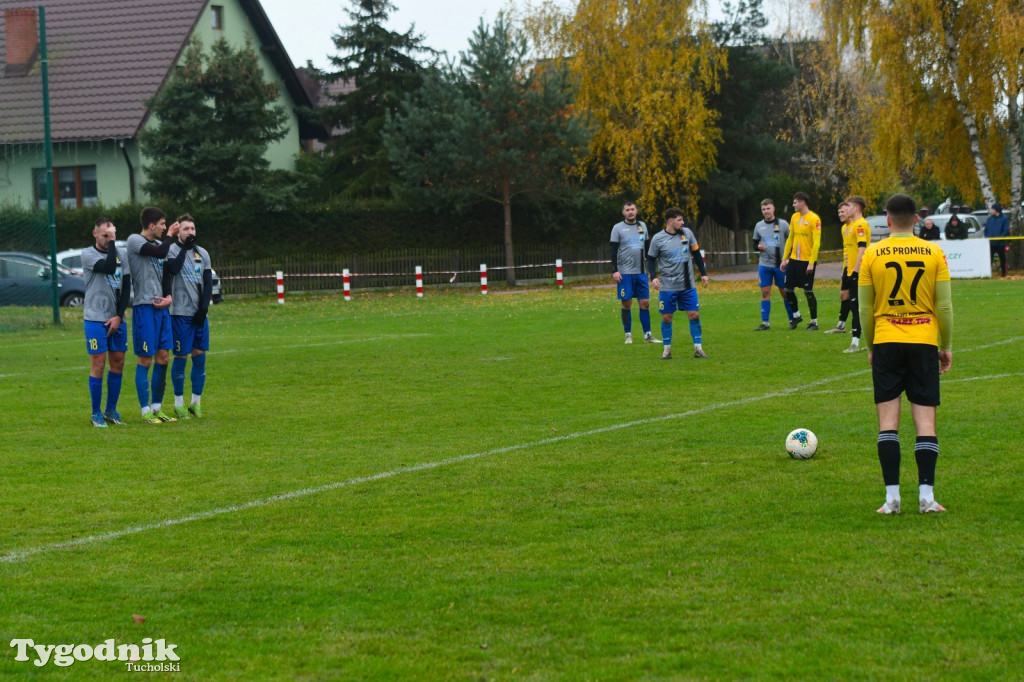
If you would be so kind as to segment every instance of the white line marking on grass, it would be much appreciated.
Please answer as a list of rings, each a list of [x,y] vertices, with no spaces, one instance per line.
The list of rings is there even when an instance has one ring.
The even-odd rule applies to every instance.
[[[197,513],[173,519],[82,537],[70,541],[37,546],[0,555],[0,563],[15,563],[37,554],[68,549],[202,520],[352,486],[391,478],[405,474],[423,471],[491,456],[607,433],[623,429],[691,416],[715,410],[739,406],[754,402],[800,393],[807,394],[832,394],[845,391],[820,391],[808,392],[807,389],[867,374],[870,368],[823,379],[804,384],[799,387],[705,406],[688,411],[616,424],[591,430],[542,439],[400,468],[367,476],[352,478],[319,486],[292,491],[243,503]],[[975,381],[1023,376],[1019,373],[964,378],[946,381]]]
[[[68,549],[215,517],[338,489],[477,459],[601,434],[638,426],[691,416],[714,410],[742,405],[752,402],[788,395],[802,391],[809,387],[845,380],[864,373],[864,371],[824,379],[780,392],[752,396],[673,414],[631,421],[590,430],[537,440],[400,468],[367,476],[348,479],[315,487],[292,491],[240,504],[223,507],[177,518],[79,538],[70,541],[50,544],[11,552],[0,556],[0,563],[14,563],[40,553]]]

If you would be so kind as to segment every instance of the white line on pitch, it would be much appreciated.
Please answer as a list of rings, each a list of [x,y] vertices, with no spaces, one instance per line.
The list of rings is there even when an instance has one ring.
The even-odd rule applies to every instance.
[[[521,450],[602,434],[632,427],[687,417],[718,409],[728,408],[800,392],[812,387],[838,381],[842,381],[863,374],[865,370],[811,382],[796,388],[724,402],[673,414],[649,418],[498,448],[400,468],[367,476],[348,479],[315,487],[292,491],[239,504],[205,511],[173,519],[87,536],[64,542],[56,543],[10,552],[0,556],[0,563],[13,563],[40,553],[68,549],[215,517],[338,489],[486,457]]]

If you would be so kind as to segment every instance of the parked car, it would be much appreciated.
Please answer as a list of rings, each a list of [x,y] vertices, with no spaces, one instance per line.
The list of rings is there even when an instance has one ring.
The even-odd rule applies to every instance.
[[[52,300],[51,265],[49,260],[35,254],[19,252],[0,252],[0,306],[9,305],[48,306]],[[85,285],[84,279],[58,264],[58,298],[60,306],[71,307],[80,307],[84,305]]]
[[[80,275],[84,275],[81,258],[81,249],[70,249],[57,253],[57,262],[65,267],[70,269],[74,274]],[[216,304],[222,302],[223,298],[220,280],[215,271],[211,270],[213,279],[212,284],[212,302]],[[126,241],[122,240],[116,240],[115,243],[118,249],[122,251],[126,249]]]
[[[968,238],[980,238],[984,237],[983,222],[979,222],[978,218],[971,214],[957,214],[961,221],[967,226],[968,232]],[[945,228],[953,214],[937,214],[929,217],[940,230],[941,238],[945,240]]]
[[[872,237],[871,241],[876,242],[889,236],[890,232],[885,215],[876,215],[865,218],[871,229]],[[983,221],[979,222],[978,218],[970,214],[957,214],[968,229],[968,238],[978,238],[983,237]],[[930,215],[925,219],[931,219],[935,225],[940,231],[941,239],[945,239],[945,227],[953,214],[949,213]],[[919,219],[914,226],[914,233],[919,234],[924,219]]]

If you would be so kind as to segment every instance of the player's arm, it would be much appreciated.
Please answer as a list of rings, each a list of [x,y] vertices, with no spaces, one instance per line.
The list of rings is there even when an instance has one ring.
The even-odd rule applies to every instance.
[[[812,270],[816,264],[820,247],[821,239],[821,234],[820,219],[812,230],[812,247],[808,267],[808,271]]]
[[[953,311],[951,289],[951,282],[947,280],[935,282],[935,298],[936,314],[938,319],[940,342],[939,349],[943,351],[952,351]]]
[[[127,310],[131,296],[131,274],[124,274],[121,283],[121,287],[116,305],[117,314],[123,322],[125,318],[125,311]]]
[[[875,328],[874,305],[874,289],[872,284],[869,279],[867,284],[864,284],[862,279],[862,283],[858,287],[858,297],[861,328],[861,337],[866,349],[871,350],[873,346],[873,337]]]
[[[140,247],[139,252],[141,255],[158,258],[165,259],[171,246],[176,240],[169,237],[160,242],[154,243],[148,241]]]
[[[191,245],[187,242],[185,246],[179,245],[179,250],[174,258],[167,259],[164,265],[164,277],[166,281],[168,271],[172,276],[177,274],[181,271],[187,253]],[[190,237],[194,241],[194,238]]]
[[[706,288],[708,284],[708,279],[706,267],[704,259],[698,244],[695,242],[691,248],[692,257],[697,266],[699,271],[700,271],[704,287]]]
[[[93,271],[99,273],[111,275],[115,274],[118,266],[117,261],[117,250],[112,240],[107,245],[107,251],[106,256],[103,260],[96,262],[93,266]]]
[[[205,269],[203,272],[203,280],[199,295],[199,307],[192,319],[192,324],[197,327],[201,326],[206,318],[212,295],[212,269]]]
[[[611,265],[614,273],[618,273],[618,260],[619,242],[615,241],[610,242],[611,250]]]
[[[789,229],[786,239],[783,255],[783,263],[788,261],[794,249],[795,231]],[[782,269],[785,269],[784,265]]]
[[[651,282],[655,288],[660,288],[660,282],[656,274],[656,257],[649,254],[646,259],[647,263],[649,276],[651,277]]]

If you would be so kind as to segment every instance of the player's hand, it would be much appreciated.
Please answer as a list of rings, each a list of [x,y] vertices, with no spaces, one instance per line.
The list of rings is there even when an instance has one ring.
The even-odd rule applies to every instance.
[[[785,272],[786,269],[789,261],[789,259],[785,259],[781,261],[780,268],[781,271]]]
[[[616,283],[620,283],[622,281],[622,277],[621,272],[617,271],[612,274],[613,279]]]
[[[763,243],[759,242],[758,245],[758,249],[762,251],[766,251],[768,249],[767,248]]]
[[[172,237],[176,235],[180,228],[180,224],[176,221],[168,228],[167,235],[168,237]]]
[[[707,275],[702,275],[701,279],[703,284],[703,286],[705,289],[707,288],[709,283],[709,279]]]
[[[939,350],[939,364],[940,374],[943,374],[951,368],[952,362],[952,351],[943,351]]]
[[[194,245],[196,240],[195,235],[190,235],[184,240],[183,245],[184,249],[188,250]]]
[[[119,316],[115,315],[108,320],[104,325],[107,329],[107,335],[109,336],[115,333],[118,329],[122,321]]]
[[[169,295],[165,297],[158,297],[154,298],[153,302],[154,308],[159,309],[165,308],[170,306],[172,302],[172,296]]]
[[[202,327],[206,319],[207,315],[207,310],[199,309],[194,315],[192,319],[192,325],[196,327]]]
[[[810,274],[814,272],[814,267],[815,267],[813,263],[809,263],[806,270],[807,273]]]
[[[651,286],[656,289],[660,289],[660,279],[656,276],[651,282]]]

